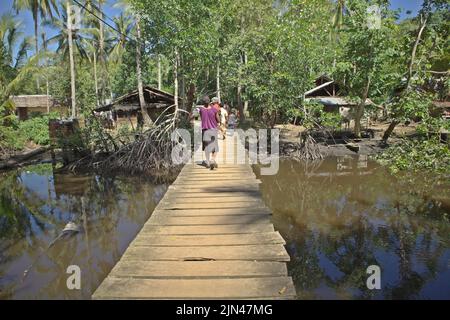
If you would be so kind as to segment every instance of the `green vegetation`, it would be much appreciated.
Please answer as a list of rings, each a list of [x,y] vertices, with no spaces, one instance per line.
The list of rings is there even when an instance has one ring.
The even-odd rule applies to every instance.
[[[12,13],[0,17],[0,146],[3,150],[18,149],[27,141],[48,144],[43,117],[24,124],[17,124],[10,96],[20,94],[49,94],[65,107],[65,114],[84,118],[83,144],[93,152],[110,152],[118,149],[118,145],[132,143],[139,133],[123,129],[112,134],[106,131],[92,115],[92,110],[111,99],[148,84],[173,93],[180,98],[179,108],[190,113],[194,104],[205,94],[218,96],[240,112],[240,123],[244,125],[248,115],[257,122],[269,127],[279,123],[295,122],[309,128],[317,126],[338,130],[343,122],[349,123],[349,119],[336,114],[324,112],[320,105],[306,103],[302,98],[304,93],[312,88],[314,79],[324,74],[332,77],[341,88],[341,93],[356,105],[350,113],[355,136],[361,136],[361,120],[383,108],[384,119],[390,123],[382,139],[387,144],[397,124],[419,121],[416,134],[429,150],[441,150],[441,145],[435,134],[449,124],[431,111],[432,101],[449,101],[449,6],[446,0],[425,0],[417,15],[400,20],[399,12],[390,9],[390,0],[297,0],[289,1],[255,0],[249,2],[233,0],[208,1],[198,0],[122,0],[113,5],[122,11],[114,18],[103,14],[104,1],[14,1],[14,11],[31,11],[34,22],[34,38],[22,37],[23,23]],[[81,11],[80,25],[71,30],[69,5],[80,6]],[[380,21],[371,21],[370,9],[375,4],[379,9]],[[145,112],[138,130],[153,125]],[[403,149],[417,145],[406,138]],[[55,34],[48,38],[46,32],[50,27]],[[393,151],[385,154],[384,158],[394,155]],[[371,105],[365,103],[368,97],[372,101]],[[143,109],[143,94],[139,95]],[[107,25],[95,16],[108,21]]]
[[[433,140],[417,139],[404,139],[401,143],[391,146],[383,153],[377,156],[377,160],[388,167],[391,172],[396,173],[399,171],[421,171],[425,169],[430,173],[443,173],[448,174],[450,171],[450,150],[448,145],[434,142]]]

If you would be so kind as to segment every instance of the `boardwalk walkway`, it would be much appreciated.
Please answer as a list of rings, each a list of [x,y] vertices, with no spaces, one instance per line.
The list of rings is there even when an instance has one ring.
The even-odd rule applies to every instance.
[[[93,295],[93,299],[292,299],[296,295],[292,280],[287,274],[286,262],[290,259],[284,247],[285,242],[279,233],[275,231],[270,219],[271,213],[262,201],[259,189],[259,183],[249,165],[224,164],[223,157],[235,155],[235,144],[227,151],[221,139],[220,144],[222,156],[219,160],[219,169],[212,171],[198,165],[189,164],[184,167],[136,238],[130,245],[122,257]]]

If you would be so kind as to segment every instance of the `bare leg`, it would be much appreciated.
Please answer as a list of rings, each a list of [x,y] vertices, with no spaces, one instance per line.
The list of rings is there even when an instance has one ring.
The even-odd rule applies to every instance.
[[[205,148],[206,165],[209,169],[210,163],[210,156],[211,152],[207,149],[209,148]],[[213,154],[213,161],[214,159],[214,152]]]

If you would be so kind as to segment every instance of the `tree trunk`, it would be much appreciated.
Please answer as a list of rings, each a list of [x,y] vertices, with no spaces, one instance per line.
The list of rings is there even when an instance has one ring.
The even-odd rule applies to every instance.
[[[420,28],[417,36],[411,53],[411,57],[410,62],[408,68],[408,75],[406,88],[410,87],[409,86],[410,81],[412,77],[413,67],[415,59],[417,49],[422,36],[422,35],[427,23],[427,19],[428,18],[425,17],[421,18],[421,20],[422,24]]]
[[[141,64],[141,44],[140,17],[136,15],[136,29],[137,33],[136,54],[136,62],[137,78],[138,86],[139,100],[141,111],[142,119],[145,125],[151,126],[152,122],[149,115],[147,111],[145,99],[143,89],[142,77]]]
[[[181,66],[182,73],[181,76],[181,89],[180,87],[181,95],[181,108],[184,110],[186,110],[186,105],[185,107],[186,102],[186,98],[185,81],[186,83],[185,75],[183,71],[184,64],[182,56],[178,56],[178,65]]]
[[[99,93],[98,86],[97,69],[97,55],[94,48],[93,56],[94,72],[95,91],[96,97],[96,101],[98,107],[99,105],[99,96],[98,91]]]
[[[239,82],[237,86],[237,105],[239,113],[239,119],[241,122],[245,121],[245,117],[244,113],[242,100],[241,96],[242,88],[240,81]]]
[[[414,63],[417,50],[419,44],[424,30],[426,26],[427,22],[427,17],[421,17],[421,25],[414,44],[411,54],[411,58],[408,67],[408,75],[406,83],[405,90],[409,90],[409,87],[412,76]],[[388,128],[383,135],[382,139],[384,143],[386,143],[392,133],[397,125],[398,125],[399,121],[395,120],[393,120],[390,124]]]
[[[390,124],[386,131],[384,132],[382,140],[385,144],[389,138],[394,130],[394,129],[399,122],[400,121],[393,120]]]
[[[216,79],[216,95],[219,100],[219,104],[221,102],[221,98],[220,81],[220,63],[218,60],[217,64]]]
[[[196,87],[194,83],[192,81],[189,86],[189,89],[187,95],[187,106],[186,111],[190,114],[192,111],[192,106],[194,102],[195,98]]]
[[[243,106],[244,118],[245,120],[245,115],[248,111],[248,107],[249,103],[247,100],[245,100]],[[243,63],[245,67],[247,64],[247,55],[245,51],[244,50],[243,57]],[[244,89],[245,91],[245,88]]]
[[[106,79],[105,71],[106,63],[104,45],[104,27],[103,23],[100,19],[99,22],[99,52],[101,84],[101,102],[104,103],[105,101],[106,90],[106,86],[105,77]],[[101,1],[99,1],[98,4],[100,17],[103,19],[103,14],[102,10]]]
[[[158,55],[157,61],[158,77],[158,90],[161,90],[162,88],[162,82],[161,65],[161,57],[159,53]]]
[[[354,129],[356,138],[357,137],[361,137],[361,119],[364,113],[365,105],[367,98],[370,86],[371,80],[369,75],[362,97],[362,100],[356,109],[355,116],[355,124]]]
[[[242,99],[242,87],[241,83],[242,73],[242,64],[243,60],[242,55],[241,53],[241,59],[238,72],[239,76],[238,75],[237,94],[237,105],[239,112],[239,119],[242,123],[243,122],[245,121],[244,109]]]
[[[237,96],[237,102],[239,113],[239,119],[241,123],[245,121],[245,117],[243,105],[242,100],[242,86],[241,82],[242,76],[242,66],[244,63],[245,56],[244,58],[244,52],[240,52],[240,59],[238,71],[238,75]],[[240,33],[242,37],[245,33],[244,29],[245,23],[245,19],[244,15],[242,15],[240,21]]]
[[[70,1],[67,1],[67,23],[68,33],[69,55],[70,64],[71,84],[71,114],[72,118],[75,118],[77,114],[76,113],[76,99],[75,76],[75,72],[74,59],[73,50],[72,31],[71,8],[71,6]]]
[[[176,113],[178,110],[178,106],[179,108],[178,101],[178,61],[179,57],[177,48],[175,48],[174,67],[174,101],[176,109]]]

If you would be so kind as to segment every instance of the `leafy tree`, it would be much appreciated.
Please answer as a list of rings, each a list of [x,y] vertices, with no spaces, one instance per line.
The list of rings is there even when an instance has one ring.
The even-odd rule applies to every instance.
[[[443,16],[448,18],[450,6],[446,0],[425,0],[417,18],[416,19],[417,27],[412,38],[411,35],[407,35],[406,41],[413,41],[411,46],[406,47],[411,49],[407,62],[404,81],[397,86],[392,99],[392,105],[391,116],[393,120],[383,136],[383,141],[387,141],[394,130],[395,126],[404,118],[410,117],[412,112],[410,106],[417,104],[419,108],[416,112],[420,112],[420,106],[423,106],[423,100],[421,95],[417,95],[411,92],[418,85],[423,85],[432,64],[428,63],[423,63],[423,60],[428,60],[430,52],[434,51],[436,47],[447,46],[448,51],[448,29],[447,32],[447,37],[442,37],[438,36],[439,29],[442,27],[442,20],[436,24],[431,21],[442,19]],[[413,97],[419,98],[414,102],[410,102]],[[433,40],[429,42],[427,47],[427,38],[432,38]],[[419,54],[421,59],[417,59]],[[422,42],[422,49],[420,45]]]

